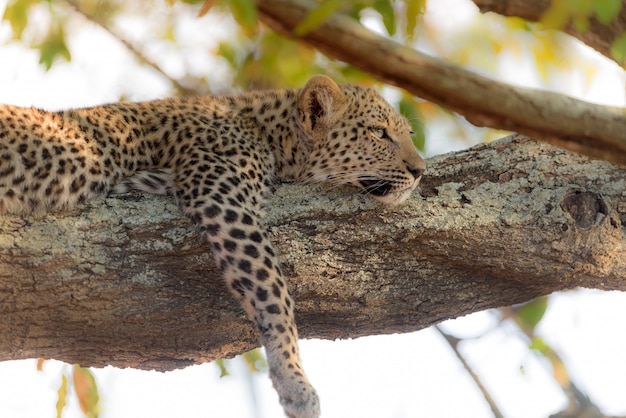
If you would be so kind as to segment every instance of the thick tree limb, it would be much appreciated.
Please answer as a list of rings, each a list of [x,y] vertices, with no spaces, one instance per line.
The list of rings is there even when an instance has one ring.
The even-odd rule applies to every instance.
[[[594,17],[589,20],[589,27],[587,31],[578,31],[571,23],[564,29],[565,32],[581,41],[610,59],[614,59],[611,55],[610,49],[612,44],[626,29],[626,1],[622,1],[623,5],[619,14],[608,26],[601,23]],[[531,21],[538,21],[551,4],[551,0],[509,0],[505,1],[497,0],[472,0],[482,12],[494,12],[501,15],[519,17]]]
[[[269,203],[268,222],[295,298],[302,338],[337,338],[410,331],[479,310],[522,302],[554,291],[578,287],[626,290],[626,168],[587,159],[521,136],[429,160],[421,193],[399,207],[385,207],[351,189],[332,190],[319,186],[282,186]],[[110,365],[165,370],[240,353],[258,344],[254,329],[223,285],[203,239],[169,199],[145,195],[126,195],[98,200],[63,213],[0,218],[0,360],[39,357],[54,358],[88,366]]]
[[[626,132],[623,128],[626,112],[624,108],[595,105],[552,92],[518,87],[495,81],[426,55],[371,32],[350,18],[342,15],[334,15],[318,28],[298,38],[333,58],[344,61],[390,84],[403,88],[412,93],[461,114],[474,124],[523,133],[579,153],[626,165]],[[274,30],[287,36],[295,37],[291,32],[303,18],[319,5],[311,0],[256,0],[262,20]]]

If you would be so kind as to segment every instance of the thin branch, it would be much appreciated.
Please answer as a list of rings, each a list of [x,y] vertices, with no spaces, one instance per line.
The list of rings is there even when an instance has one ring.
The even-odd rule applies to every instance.
[[[461,340],[443,331],[439,324],[433,327],[445,340],[451,348],[459,361],[460,361],[467,372],[474,381],[481,392],[486,401],[489,405],[493,413],[495,418],[504,418],[504,415],[500,411],[495,401],[491,396],[491,395],[478,376],[467,362],[462,354],[459,350],[458,345]]]
[[[556,350],[544,342],[545,346],[541,355],[548,360],[552,366],[553,370],[558,370],[560,377],[555,379],[568,399],[568,405],[563,412],[575,416],[586,416],[583,412],[593,411],[595,416],[602,416],[600,410],[582,390],[575,384],[566,368],[563,360]],[[506,307],[498,309],[502,312],[502,319],[512,319],[516,324],[518,329],[523,335],[529,344],[535,338],[534,331],[527,328],[519,321],[519,318],[511,307]]]
[[[405,89],[413,94],[457,112],[476,125],[524,133],[553,144],[576,152],[626,165],[626,132],[623,128],[626,112],[625,108],[595,105],[552,92],[518,87],[489,79],[439,59],[428,56],[368,30],[351,18],[343,15],[333,15],[318,28],[300,37],[293,35],[292,30],[319,4],[308,0],[256,0],[261,18],[268,26],[280,33],[310,44],[329,56],[348,63],[388,83]]]
[[[96,25],[106,32],[119,42],[141,62],[150,67],[171,83],[177,92],[176,95],[192,95],[196,94],[196,91],[188,88],[181,84],[181,82],[167,74],[161,67],[160,65],[148,57],[138,48],[121,34],[108,26],[101,18],[86,11],[82,8],[79,3],[74,0],[65,0],[66,3],[77,13],[90,22]]]

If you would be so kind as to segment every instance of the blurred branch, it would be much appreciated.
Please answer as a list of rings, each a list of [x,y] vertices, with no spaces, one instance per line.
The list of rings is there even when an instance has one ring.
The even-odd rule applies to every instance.
[[[611,55],[611,45],[624,31],[626,27],[626,1],[623,1],[623,6],[617,18],[612,21],[608,26],[601,23],[594,17],[589,19],[589,29],[585,32],[577,30],[571,23],[562,30],[570,35],[578,39],[584,43],[612,60],[614,59]],[[529,21],[538,21],[551,4],[551,0],[510,0],[506,1],[494,0],[471,0],[477,5],[481,12],[493,12],[504,16],[519,17]]]
[[[110,27],[99,17],[84,10],[76,0],[65,0],[66,3],[77,13],[90,22],[98,26],[109,34],[124,46],[129,51],[138,58],[138,60],[153,69],[172,84],[176,91],[176,96],[192,95],[196,94],[196,91],[188,88],[183,85],[176,79],[167,74],[157,63],[148,57],[121,34],[117,32]]]
[[[486,401],[489,405],[493,413],[495,418],[504,418],[503,414],[500,411],[495,401],[491,396],[489,392],[478,376],[467,362],[459,350],[458,345],[461,340],[443,331],[439,324],[433,327],[445,340],[451,348],[459,361],[460,361],[467,372],[471,377],[481,392]]]
[[[279,33],[310,44],[329,56],[345,62],[376,77],[385,82],[407,90],[411,93],[463,115],[467,120],[476,125],[523,133],[572,151],[626,165],[626,132],[623,128],[626,112],[624,108],[595,105],[552,92],[518,87],[492,80],[457,66],[421,53],[370,31],[350,17],[338,14],[332,16],[319,27],[299,37],[293,35],[293,29],[320,4],[307,0],[256,0],[262,21]]]

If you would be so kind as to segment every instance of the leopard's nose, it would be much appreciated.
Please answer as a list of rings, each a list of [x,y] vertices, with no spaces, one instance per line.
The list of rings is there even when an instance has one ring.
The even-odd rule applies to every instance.
[[[414,178],[415,179],[419,179],[422,175],[425,169],[424,163],[422,161],[422,163],[418,165],[414,165],[407,163],[406,169]]]

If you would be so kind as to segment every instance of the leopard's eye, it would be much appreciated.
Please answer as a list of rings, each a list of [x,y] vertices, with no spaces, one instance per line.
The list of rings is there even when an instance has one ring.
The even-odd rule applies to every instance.
[[[372,134],[376,137],[380,139],[386,138],[387,136],[386,130],[384,128],[376,127],[370,127],[369,129]]]

